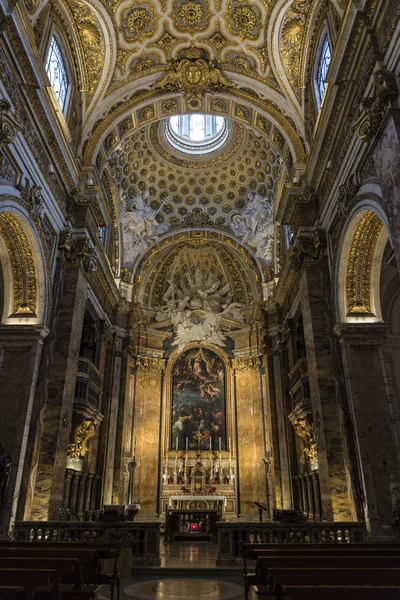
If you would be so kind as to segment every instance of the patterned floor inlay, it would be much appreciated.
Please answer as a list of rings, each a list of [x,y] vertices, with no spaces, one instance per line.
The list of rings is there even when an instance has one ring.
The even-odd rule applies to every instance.
[[[184,600],[196,599],[201,600],[242,600],[243,596],[243,588],[239,585],[233,583],[217,580],[195,579],[178,579],[166,579],[154,580],[122,585],[121,596],[121,600]],[[99,600],[105,600],[109,598],[109,591],[103,587],[98,597]]]

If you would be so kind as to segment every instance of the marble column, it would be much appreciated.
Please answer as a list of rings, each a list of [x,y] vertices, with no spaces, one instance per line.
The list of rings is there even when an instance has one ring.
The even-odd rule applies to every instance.
[[[335,331],[339,338],[345,371],[346,383],[357,444],[358,459],[364,488],[366,520],[372,536],[381,537],[391,529],[392,515],[390,488],[390,476],[399,472],[399,450],[396,424],[391,420],[388,392],[385,381],[383,344],[386,336],[387,327],[379,323],[349,323],[336,326]]]
[[[33,448],[28,444],[32,423],[32,416],[35,392],[44,339],[47,335],[47,329],[43,326],[37,325],[0,325],[0,387],[1,391],[0,414],[0,443],[4,446],[4,455],[10,457],[12,465],[9,478],[7,492],[0,513],[0,533],[6,534],[15,517],[19,505],[23,506],[26,501],[28,484],[27,477],[23,478],[24,467],[30,460]]]
[[[72,480],[74,472],[72,469],[67,469],[66,472],[65,479],[64,498],[64,502],[63,504],[65,508],[71,507],[70,506],[70,500],[71,492]]]
[[[50,520],[58,517],[58,508],[62,507],[65,473],[70,433],[70,425],[72,417],[78,360],[87,292],[87,281],[83,270],[79,264],[65,264],[63,279],[63,288],[54,325],[57,329],[52,361],[48,376],[46,402],[41,415],[41,432],[39,446],[39,456],[35,486],[32,503],[31,518],[35,520]]]
[[[310,394],[313,416],[313,424],[318,456],[318,467],[320,483],[322,514],[322,519],[343,521],[351,520],[351,508],[347,487],[343,443],[341,432],[340,414],[339,407],[336,401],[336,390],[334,381],[330,343],[328,332],[329,323],[326,314],[327,306],[322,292],[324,283],[322,270],[317,261],[303,264],[303,270],[300,281],[300,295],[309,377]]]
[[[376,141],[373,148],[372,153],[379,182],[382,192],[382,200],[387,217],[391,241],[396,259],[398,268],[400,271],[400,110],[390,110],[386,118],[383,128],[379,137]]]
[[[258,357],[234,359],[233,364],[235,376],[235,390],[236,394],[238,445],[238,460],[240,495],[240,515],[252,515],[257,514],[258,510],[254,503],[256,501],[265,505],[268,501],[267,494],[266,475],[264,463],[265,453],[265,443],[263,422],[260,365]]]
[[[160,478],[159,468],[160,448],[161,405],[164,365],[164,360],[156,358],[138,356],[136,363],[137,368],[134,405],[134,435],[136,442],[136,465],[134,471],[134,481],[135,499],[141,504],[141,514],[146,515],[155,515],[158,511],[158,493]]]

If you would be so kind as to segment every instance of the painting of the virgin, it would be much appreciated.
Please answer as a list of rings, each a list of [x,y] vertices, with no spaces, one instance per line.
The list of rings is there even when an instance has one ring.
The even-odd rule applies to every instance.
[[[187,444],[189,449],[209,450],[211,441],[212,449],[219,450],[220,444],[223,451],[226,447],[225,422],[225,367],[219,356],[210,350],[202,348],[195,348],[181,354],[174,365],[172,383],[172,412],[171,449],[176,450],[176,440],[178,440],[178,450],[185,450]]]

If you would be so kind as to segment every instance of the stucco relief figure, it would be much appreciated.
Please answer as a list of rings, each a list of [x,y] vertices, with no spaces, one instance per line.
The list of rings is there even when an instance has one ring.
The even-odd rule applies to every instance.
[[[245,321],[241,310],[245,305],[233,302],[229,284],[222,285],[221,281],[211,272],[205,275],[198,266],[192,274],[187,272],[184,279],[178,286],[173,281],[169,281],[169,285],[163,297],[163,305],[159,307],[156,316],[157,322],[170,318],[174,328],[175,336],[174,344],[178,345],[178,349],[182,350],[185,345],[192,341],[201,341],[205,343],[213,343],[220,346],[224,345],[226,339],[220,328],[223,317],[241,322]]]
[[[143,194],[127,199],[125,193],[121,192],[120,196],[121,200],[120,221],[122,229],[124,248],[124,252],[123,267],[130,267],[135,258],[146,250],[149,245],[157,241],[160,235],[168,229],[168,224],[159,224],[156,219],[158,212],[153,210],[145,203],[150,193],[146,190]],[[163,203],[167,200],[168,199],[164,199]]]
[[[232,218],[231,225],[233,231],[242,241],[255,249],[256,257],[260,258],[266,265],[271,265],[272,261],[274,234],[273,209],[272,202],[265,198],[263,198],[258,194],[250,192],[247,194],[248,200],[248,205],[241,215],[236,215]]]

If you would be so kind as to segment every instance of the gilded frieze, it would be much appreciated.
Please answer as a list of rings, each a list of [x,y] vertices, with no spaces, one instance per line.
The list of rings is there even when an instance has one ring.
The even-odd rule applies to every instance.
[[[232,367],[235,373],[241,373],[255,371],[259,370],[261,366],[261,361],[259,356],[252,356],[250,357],[238,358],[232,360]]]
[[[7,100],[3,99],[0,102],[0,145],[7,145],[13,142],[16,136],[21,130],[21,124],[17,116],[12,114],[10,104]]]
[[[160,372],[165,369],[165,360],[163,359],[148,356],[138,355],[136,359],[136,365],[139,370],[144,371],[148,373]]]

